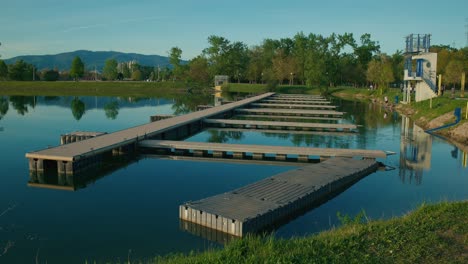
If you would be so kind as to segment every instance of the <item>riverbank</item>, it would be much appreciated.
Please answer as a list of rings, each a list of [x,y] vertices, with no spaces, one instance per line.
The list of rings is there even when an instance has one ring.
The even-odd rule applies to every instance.
[[[420,102],[413,102],[410,104],[395,103],[395,98],[397,95],[401,99],[401,92],[397,89],[390,89],[381,95],[378,91],[371,91],[367,89],[359,88],[333,88],[330,93],[334,96],[350,100],[365,100],[382,105],[382,107],[386,107],[390,111],[396,111],[412,119],[417,125],[425,130],[438,127],[455,122],[454,110],[458,107],[461,108],[461,112],[462,120],[456,125],[436,132],[436,134],[441,135],[464,150],[468,152],[468,120],[465,118],[467,109],[468,100],[461,98],[460,92],[454,93],[453,99],[451,94],[446,93],[442,96],[438,97],[432,99],[432,103],[428,100]],[[389,100],[389,105],[385,104],[384,99],[385,95]]]
[[[152,263],[468,263],[468,201],[450,203],[444,202],[433,205],[423,205],[414,211],[402,217],[385,220],[367,221],[364,213],[352,218],[342,217],[344,225],[338,228],[305,237],[288,239],[277,239],[271,236],[264,237],[252,236],[234,241],[221,250],[211,250],[201,253],[193,253],[187,256],[182,254],[156,258]]]
[[[33,95],[50,96],[118,96],[145,97],[166,95],[175,93],[186,92],[191,88],[182,82],[136,82],[118,81],[114,82],[92,81],[82,81],[78,82],[70,81],[45,82],[41,81],[31,82],[7,81],[0,81],[0,95],[8,95],[29,96]]]

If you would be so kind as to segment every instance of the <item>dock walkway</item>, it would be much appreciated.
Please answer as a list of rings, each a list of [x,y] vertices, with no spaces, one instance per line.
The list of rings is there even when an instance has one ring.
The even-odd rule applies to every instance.
[[[297,161],[308,162],[319,158],[323,160],[332,157],[365,158],[371,159],[380,158],[386,158],[389,153],[379,150],[348,149],[332,148],[291,147],[283,146],[255,145],[214,143],[175,141],[159,140],[145,140],[138,143],[140,147],[165,150],[167,154],[176,153],[180,155],[189,155],[219,158],[236,158],[241,159],[250,157],[253,159],[265,159],[269,155],[274,155],[274,160],[285,160],[290,156],[296,156]]]
[[[25,157],[29,159],[29,167],[30,171],[43,172],[47,166],[57,170],[60,173],[68,173],[72,174],[77,171],[81,170],[97,162],[96,159],[99,159],[99,154],[111,151],[134,144],[139,141],[151,137],[158,136],[162,139],[170,139],[192,134],[192,131],[199,131],[202,127],[202,120],[206,118],[218,118],[224,115],[231,116],[236,108],[242,107],[273,95],[273,93],[266,93],[261,95],[245,99],[244,100],[212,108],[154,122],[107,134],[81,141],[27,153]]]
[[[260,101],[263,103],[288,103],[292,102],[295,104],[331,104],[331,102],[330,101],[318,100],[299,100],[281,99],[265,99]]]
[[[214,126],[219,127],[249,128],[252,129],[287,129],[305,130],[328,131],[352,131],[357,129],[357,126],[352,124],[321,123],[295,122],[264,121],[252,120],[246,120],[224,119],[205,119],[204,123]]]
[[[342,116],[344,112],[340,112],[332,110],[313,110],[291,109],[284,109],[256,108],[251,108],[253,109],[245,108],[240,108],[235,110],[236,112],[241,113],[257,114],[270,115],[283,115],[306,116]]]
[[[288,103],[290,104],[280,103],[252,103],[251,106],[259,107],[264,108],[274,108],[295,109],[334,109],[337,107],[333,105],[319,104],[294,104]]]
[[[295,170],[289,171],[270,177],[235,190],[196,201],[185,203],[179,207],[179,215],[180,219],[236,236],[244,236],[248,233],[259,231],[277,222],[290,217],[300,210],[345,188],[365,176],[377,170],[379,164],[373,160],[358,160],[346,158],[334,158],[318,164],[308,165]]]

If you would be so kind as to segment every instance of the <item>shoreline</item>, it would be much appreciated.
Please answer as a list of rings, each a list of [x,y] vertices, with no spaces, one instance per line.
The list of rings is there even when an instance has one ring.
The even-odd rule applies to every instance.
[[[405,105],[400,103],[396,104],[392,103],[390,109],[408,117],[417,125],[425,130],[437,127],[451,122],[455,120],[455,118],[452,111],[428,120],[425,116],[415,118],[416,109],[411,105]],[[464,151],[464,152],[468,152],[468,122],[462,118],[458,124],[452,127],[435,132],[433,134],[440,136]],[[357,100],[361,101],[366,100],[370,100],[372,103],[377,104],[388,109],[384,101],[379,97],[371,96],[360,93],[347,93],[338,91],[336,92],[331,92],[331,95],[346,100]],[[385,94],[380,97],[386,96]]]

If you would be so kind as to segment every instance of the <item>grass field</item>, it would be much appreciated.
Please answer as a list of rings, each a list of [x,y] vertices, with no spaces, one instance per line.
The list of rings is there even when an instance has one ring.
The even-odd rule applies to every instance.
[[[185,255],[175,255],[155,258],[154,263],[468,263],[468,201],[450,203],[446,202],[434,205],[423,205],[413,212],[400,218],[366,222],[365,213],[353,218],[343,217],[345,223],[342,227],[314,235],[289,239],[277,239],[271,236],[251,236],[234,241],[223,249]]]
[[[6,82],[0,82],[0,95],[32,95],[55,96],[130,96],[141,97],[165,95],[182,91],[186,91],[191,87],[182,82],[99,82],[85,81],[75,82],[71,81],[61,82],[21,82],[10,81]]]

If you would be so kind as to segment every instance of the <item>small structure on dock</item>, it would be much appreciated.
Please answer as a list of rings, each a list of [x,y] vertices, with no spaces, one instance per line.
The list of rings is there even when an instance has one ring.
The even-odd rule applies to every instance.
[[[222,90],[221,88],[224,84],[228,84],[229,82],[229,76],[225,75],[216,75],[214,78],[214,83],[215,89],[216,91],[220,91]]]
[[[436,74],[437,66],[437,53],[429,52],[431,36],[430,34],[411,34],[406,37],[406,40],[404,74],[404,87],[403,102],[408,103],[411,101],[411,93],[414,88],[415,96],[415,101],[417,102],[429,99],[437,96]]]

